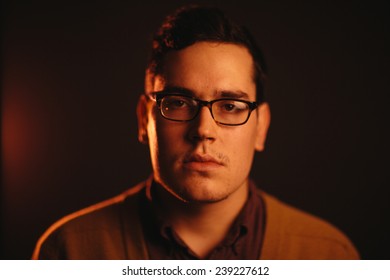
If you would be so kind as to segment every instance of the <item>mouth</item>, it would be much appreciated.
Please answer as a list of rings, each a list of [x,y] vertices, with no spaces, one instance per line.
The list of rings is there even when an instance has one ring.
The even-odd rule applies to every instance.
[[[222,162],[211,156],[210,155],[192,154],[184,159],[183,164],[184,164],[184,168],[191,171],[196,171],[203,172],[212,171],[220,168],[224,166],[223,162]]]

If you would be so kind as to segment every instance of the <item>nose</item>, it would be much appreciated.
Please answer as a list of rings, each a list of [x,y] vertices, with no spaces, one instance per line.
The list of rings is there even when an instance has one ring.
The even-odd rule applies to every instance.
[[[206,106],[201,106],[200,110],[196,118],[192,121],[190,123],[191,126],[189,132],[189,137],[191,141],[202,141],[206,140],[211,141],[215,141],[217,132],[217,124],[214,120],[211,114],[211,110]]]

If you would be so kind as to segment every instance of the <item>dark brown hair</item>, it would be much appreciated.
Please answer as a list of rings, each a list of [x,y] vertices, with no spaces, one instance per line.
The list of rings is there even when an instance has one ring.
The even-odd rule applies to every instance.
[[[212,7],[192,6],[183,7],[179,9],[171,15],[167,16],[153,38],[153,45],[151,55],[147,67],[147,71],[153,81],[155,76],[161,74],[163,66],[163,58],[170,51],[183,49],[197,42],[208,41],[212,42],[231,43],[246,47],[252,56],[254,63],[254,79],[256,84],[257,96],[257,101],[261,103],[264,99],[264,83],[266,75],[266,67],[263,55],[251,34],[245,27],[239,25],[227,18],[223,12],[216,8]]]

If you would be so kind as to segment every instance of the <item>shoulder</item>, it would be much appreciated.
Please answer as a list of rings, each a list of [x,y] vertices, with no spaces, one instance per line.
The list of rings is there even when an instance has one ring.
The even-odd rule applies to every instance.
[[[274,197],[263,192],[259,193],[264,200],[266,212],[266,225],[262,256],[269,259],[359,259],[359,254],[347,236],[329,222],[284,203]]]
[[[124,215],[136,214],[128,207],[135,209],[139,196],[140,190],[144,187],[144,183],[142,183],[117,196],[93,205],[73,213],[62,218],[48,228],[38,241],[33,254],[33,259],[75,259],[120,258],[115,247],[121,248],[123,244],[119,244],[122,240],[123,223]],[[100,249],[96,249],[96,244],[104,244]]]

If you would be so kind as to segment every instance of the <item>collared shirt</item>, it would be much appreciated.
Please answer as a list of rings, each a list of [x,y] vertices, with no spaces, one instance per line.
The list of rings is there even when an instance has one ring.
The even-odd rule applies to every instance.
[[[205,259],[258,259],[260,254],[264,232],[265,216],[265,211],[264,204],[261,197],[257,193],[255,184],[250,181],[249,186],[248,198],[244,206],[233,223],[228,233],[223,241],[211,251]],[[168,221],[161,220],[157,214],[155,204],[157,203],[150,194],[153,193],[153,188],[158,187],[155,182],[148,185],[143,196],[145,200],[141,203],[142,221],[146,243],[150,259],[181,259],[185,260],[194,259],[201,259],[189,247],[175,232]]]

